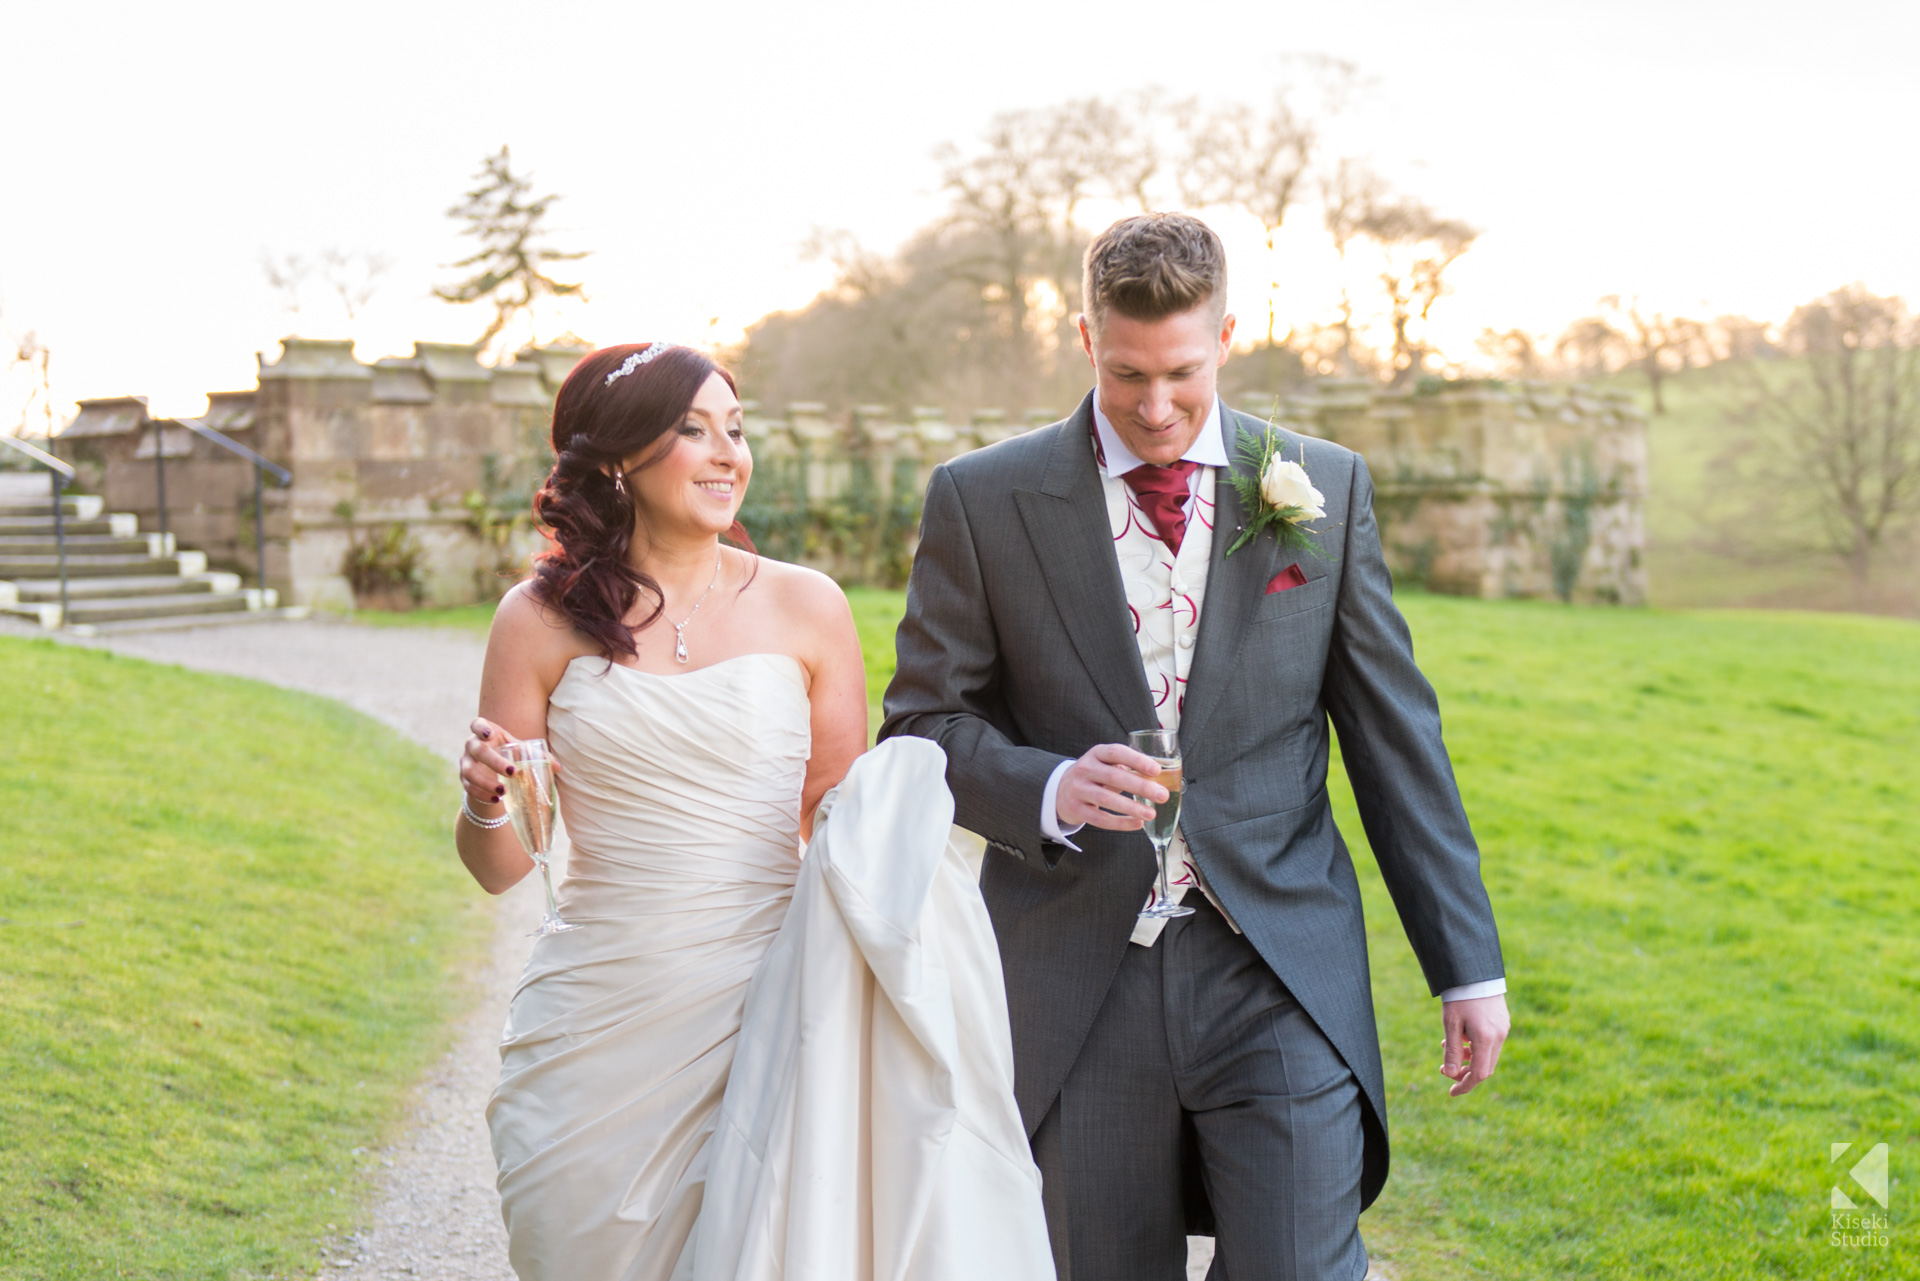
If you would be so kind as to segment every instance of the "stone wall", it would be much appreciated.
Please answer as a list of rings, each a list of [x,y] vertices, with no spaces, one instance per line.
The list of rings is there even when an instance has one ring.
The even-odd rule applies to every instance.
[[[456,604],[497,595],[518,575],[537,539],[528,527],[501,528],[487,516],[495,508],[524,508],[548,465],[546,438],[553,394],[585,348],[561,346],[526,350],[511,364],[492,369],[479,363],[475,346],[418,343],[412,356],[359,362],[350,342],[288,338],[276,360],[261,359],[257,389],[211,395],[205,422],[292,471],[292,486],[265,488],[268,582],[289,602],[328,609],[348,609],[356,604],[344,568],[348,552],[399,525],[420,563],[417,587],[423,604]],[[110,509],[140,513],[144,528],[157,528],[155,445],[165,450],[169,523],[182,545],[206,551],[211,563],[253,576],[252,466],[174,422],[149,419],[144,397],[81,401],[78,418],[57,440],[59,451],[81,467],[80,484],[103,494]]]
[[[206,422],[293,471],[291,489],[267,488],[268,583],[292,603],[342,610],[356,603],[344,569],[350,551],[394,532],[419,559],[418,592],[425,604],[453,604],[496,596],[521,573],[539,538],[524,520],[528,500],[551,463],[546,440],[553,396],[584,347],[529,349],[497,369],[479,364],[475,347],[419,343],[411,357],[358,362],[349,343],[287,338],[277,359],[262,361],[256,390],[212,395]],[[1638,604],[1646,600],[1642,511],[1646,471],[1646,423],[1625,396],[1538,385],[1446,385],[1430,392],[1390,393],[1368,382],[1327,380],[1277,402],[1278,419],[1291,428],[1355,448],[1369,459],[1383,544],[1398,581],[1452,594],[1492,597],[1557,595],[1577,601]],[[939,463],[1058,418],[1058,413],[979,411],[963,424],[927,407],[904,415],[868,405],[837,416],[816,404],[794,403],[776,418],[745,402],[757,470],[742,517],[764,552],[813,564],[848,582],[895,584],[905,577],[928,475]],[[182,543],[252,577],[252,468],[175,423],[150,420],[142,398],[88,401],[57,444],[113,509],[139,511],[152,529],[155,447],[166,451],[171,526]],[[1241,407],[1264,418],[1277,411],[1274,397],[1250,397]]]
[[[1388,559],[1397,579],[1444,593],[1489,598],[1554,596],[1591,603],[1644,604],[1647,599],[1643,510],[1647,475],[1646,420],[1625,392],[1603,393],[1539,383],[1448,386],[1430,393],[1391,393],[1363,380],[1323,380],[1307,394],[1281,400],[1280,420],[1292,429],[1343,444],[1366,457],[1376,488],[1375,509]],[[1265,417],[1274,411],[1273,397],[1247,400],[1241,407]]]

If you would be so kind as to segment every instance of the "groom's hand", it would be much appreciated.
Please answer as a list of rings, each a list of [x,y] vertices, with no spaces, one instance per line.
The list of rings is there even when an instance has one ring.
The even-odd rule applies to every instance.
[[[1469,1093],[1479,1082],[1493,1075],[1501,1048],[1511,1028],[1504,994],[1443,1002],[1444,1041],[1442,1073],[1455,1081],[1448,1094],[1455,1097]]]
[[[1142,795],[1156,802],[1167,800],[1167,790],[1152,780],[1161,772],[1156,760],[1121,744],[1096,745],[1069,767],[1056,792],[1055,807],[1062,830],[1086,824],[1113,831],[1139,831],[1154,814],[1152,807],[1134,798]]]

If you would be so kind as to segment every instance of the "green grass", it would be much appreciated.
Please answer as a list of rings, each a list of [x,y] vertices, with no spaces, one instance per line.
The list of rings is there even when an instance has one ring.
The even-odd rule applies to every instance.
[[[448,819],[456,800],[445,765],[371,721],[326,700],[42,642],[0,639],[0,729],[8,746],[0,787],[0,1215],[0,1277],[232,1278],[303,1275],[317,1262],[316,1239],[351,1226],[368,1187],[360,1172],[396,1116],[401,1096],[439,1052],[462,974],[478,966],[491,916],[449,849]]]
[[[1516,1028],[1493,1081],[1453,1099],[1438,1071],[1441,1022],[1368,850],[1342,770],[1332,770],[1336,815],[1356,854],[1366,901],[1394,1148],[1393,1175],[1362,1231],[1401,1281],[1467,1278],[1726,1278],[1920,1275],[1905,1211],[1920,1147],[1920,878],[1913,855],[1920,846],[1920,626],[1848,616],[1595,610],[1403,596],[1422,666],[1439,689],[1449,745],[1483,851],[1483,868],[1501,928]],[[1879,1141],[1892,1144],[1896,1230],[1893,1249],[1847,1254],[1828,1245],[1828,1190]],[[884,680],[900,593],[856,596],[871,673]],[[1828,1167],[1828,1143],[1851,1140],[1853,1157]]]
[[[375,627],[443,627],[476,632],[484,637],[490,628],[497,602],[488,601],[465,605],[427,608],[398,612],[375,610],[357,610],[350,616],[352,622]]]
[[[1920,882],[1912,855],[1920,845],[1920,626],[1886,620],[1775,614],[1664,614],[1408,597],[1422,665],[1439,687],[1448,737],[1502,931],[1516,1030],[1495,1080],[1464,1099],[1450,1099],[1437,1072],[1439,1021],[1375,870],[1362,861],[1396,1157],[1388,1191],[1370,1214],[1403,1277],[1714,1277],[1916,1276],[1915,1242],[1849,1257],[1828,1244],[1827,1195],[1853,1161],[1827,1166],[1829,1142],[1891,1143],[1894,1173],[1909,1189],[1920,1148]],[[1349,792],[1338,787],[1337,816],[1355,847],[1365,847]]]

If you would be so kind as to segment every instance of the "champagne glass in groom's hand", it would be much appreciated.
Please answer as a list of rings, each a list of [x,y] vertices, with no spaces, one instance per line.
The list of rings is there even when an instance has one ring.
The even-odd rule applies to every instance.
[[[1167,855],[1178,825],[1182,799],[1183,768],[1177,731],[1156,729],[1130,732],[1128,747],[1154,760],[1160,771],[1154,779],[1167,794],[1167,800],[1153,802],[1154,816],[1145,823],[1145,830],[1153,847],[1156,861],[1156,886],[1153,900],[1138,915],[1143,918],[1168,918],[1189,915],[1195,910],[1175,901],[1172,895]],[[1138,800],[1147,801],[1148,797],[1136,795]]]

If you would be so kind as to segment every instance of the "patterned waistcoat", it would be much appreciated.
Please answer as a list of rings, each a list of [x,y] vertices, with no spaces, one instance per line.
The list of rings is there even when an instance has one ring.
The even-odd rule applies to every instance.
[[[1213,542],[1217,467],[1203,467],[1178,554],[1171,553],[1125,480],[1101,475],[1110,525],[1133,632],[1161,729],[1178,730],[1197,636]],[[1206,887],[1188,853],[1183,833],[1177,832],[1168,852],[1169,879],[1175,902],[1196,886],[1227,917],[1226,909]],[[1164,919],[1142,919],[1132,933],[1132,942],[1151,947],[1164,927]]]

